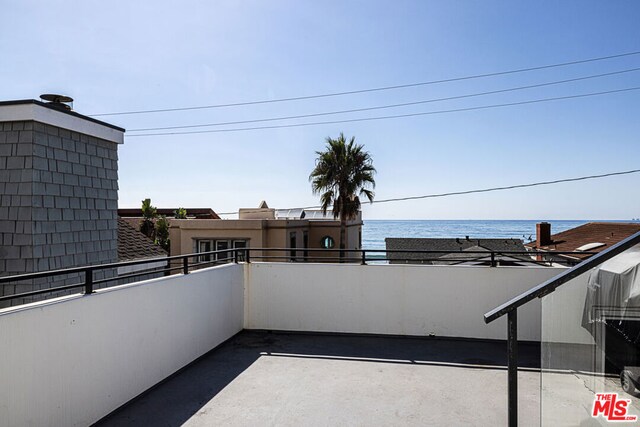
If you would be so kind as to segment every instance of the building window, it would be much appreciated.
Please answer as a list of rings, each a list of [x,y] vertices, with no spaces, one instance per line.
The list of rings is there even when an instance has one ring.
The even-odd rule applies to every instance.
[[[246,248],[247,244],[246,240],[234,240],[233,242],[233,246],[235,249],[239,249]],[[242,262],[246,260],[246,252],[248,251],[238,251],[238,261]]]
[[[218,251],[224,251],[230,248],[230,242],[227,240],[216,240],[215,243],[215,250]],[[232,257],[232,253],[230,252],[221,252],[216,254],[217,259],[219,260],[223,260]]]
[[[321,247],[324,249],[331,249],[335,247],[335,243],[334,239],[330,236],[326,236],[322,238],[321,243]]]
[[[290,258],[291,262],[296,260],[296,252],[295,248],[297,247],[296,232],[290,232],[289,238]]]
[[[196,242],[196,252],[200,253],[202,252],[219,251],[223,251],[234,248],[248,248],[247,239],[198,239]],[[230,260],[234,258],[234,254],[231,250],[227,252],[224,252],[213,254],[204,255],[199,257],[199,262],[206,262],[218,260]],[[244,251],[239,254],[239,259],[245,259]]]
[[[205,252],[209,252],[213,249],[211,249],[212,245],[212,241],[208,240],[201,240],[197,242],[196,247],[196,252],[201,253]],[[198,257],[198,262],[206,262],[211,261],[213,255],[209,254]]]

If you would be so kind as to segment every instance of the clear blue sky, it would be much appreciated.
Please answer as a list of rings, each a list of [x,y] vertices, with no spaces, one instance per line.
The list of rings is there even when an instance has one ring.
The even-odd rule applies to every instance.
[[[76,110],[82,114],[251,101],[426,81],[576,60],[640,50],[640,3],[633,1],[600,2],[580,1],[513,2],[509,1],[195,1],[0,1],[4,24],[0,28],[0,96],[2,100],[32,98],[50,91],[74,96]],[[378,170],[376,194],[379,199],[524,183],[640,168],[640,91],[611,95],[505,108],[379,121],[228,133],[127,138],[119,151],[120,207],[138,207],[142,198],[151,197],[156,206],[210,207],[221,212],[256,206],[264,198],[274,208],[316,205],[308,180],[317,151],[323,148],[326,136],[352,135],[370,151]],[[364,218],[470,219],[627,219],[640,216],[639,174],[599,180],[479,195],[365,206]],[[381,105],[485,91],[640,67],[639,56],[508,76],[309,101],[173,113],[109,117],[103,119],[129,129],[251,119]],[[497,95],[340,116],[336,119],[459,108],[640,86],[640,71],[622,75]]]

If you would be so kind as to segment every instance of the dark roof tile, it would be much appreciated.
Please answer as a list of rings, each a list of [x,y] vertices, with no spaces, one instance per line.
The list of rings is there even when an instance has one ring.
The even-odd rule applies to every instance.
[[[155,244],[152,240],[135,228],[122,218],[118,218],[118,261],[125,261],[163,257],[168,256],[167,252],[159,246]]]
[[[465,251],[525,252],[526,250],[521,239],[495,238],[484,238],[480,239],[472,238],[468,240],[461,238],[385,238],[386,250],[409,250],[432,251],[448,251],[451,253],[457,253]],[[439,258],[448,254],[440,253],[432,254],[414,253],[388,253],[387,255],[390,260],[417,260]],[[472,254],[468,254],[464,256],[472,258]]]

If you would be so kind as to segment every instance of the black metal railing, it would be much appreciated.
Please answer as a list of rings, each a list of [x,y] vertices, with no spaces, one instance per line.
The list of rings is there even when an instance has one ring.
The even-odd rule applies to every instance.
[[[634,246],[640,243],[640,231],[624,240],[569,269],[488,312],[484,316],[485,323],[490,323],[507,314],[507,340],[508,362],[508,420],[509,426],[517,426],[518,420],[518,404],[517,400],[518,390],[517,374],[518,370],[517,363],[518,358],[517,327],[517,311],[519,307],[537,298],[541,298],[549,294],[562,285]]]
[[[550,265],[563,261],[556,256],[587,255],[594,254],[590,252],[570,252],[564,251],[552,252],[555,257],[547,260],[537,258],[550,256],[549,252],[495,251],[442,251],[367,249],[323,249],[301,248],[233,248],[227,249],[167,257],[119,262],[86,266],[0,277],[0,286],[7,286],[30,280],[77,275],[85,280],[64,285],[9,294],[3,291],[0,296],[0,302],[58,293],[84,287],[83,294],[91,294],[97,286],[152,275],[169,275],[176,272],[187,274],[193,270],[219,264],[234,262],[248,262],[252,260],[299,262],[334,262],[367,264],[373,262],[385,262],[415,264],[436,262],[444,265],[479,264],[495,267],[513,262],[537,265]],[[163,263],[163,266],[153,266],[139,271],[96,279],[96,272],[106,271],[125,267]],[[577,262],[566,258],[565,263]],[[446,259],[441,257],[447,255]]]
[[[251,252],[261,252],[263,255],[252,255],[251,258],[255,260],[274,260],[298,262],[318,262],[337,261],[366,264],[370,262],[384,261],[401,264],[437,263],[441,265],[458,265],[468,263],[480,263],[493,267],[504,265],[525,264],[549,266],[554,265],[572,266],[578,264],[581,257],[593,255],[597,252],[579,251],[454,251],[449,250],[369,249],[322,249],[300,248],[244,248],[239,250],[243,250]],[[319,254],[322,256],[314,256],[309,254]],[[443,258],[443,254],[448,256]]]
[[[57,278],[74,275],[84,276],[84,280],[76,283],[24,292],[9,294],[4,293],[0,298],[0,302],[61,292],[79,288],[84,288],[83,294],[91,294],[97,286],[110,282],[115,282],[150,275],[168,275],[179,270],[184,274],[187,274],[195,269],[218,264],[238,261],[239,253],[243,249],[228,249],[194,254],[111,263],[69,268],[10,276],[0,277],[0,286],[15,285],[27,281],[46,278]],[[154,266],[139,271],[117,275],[96,280],[95,272],[113,270],[117,268],[160,263],[164,264],[160,266]],[[199,261],[198,258],[204,255],[215,255],[214,259],[207,261]],[[173,262],[177,262],[180,266],[175,266]],[[196,257],[194,262],[188,261]]]

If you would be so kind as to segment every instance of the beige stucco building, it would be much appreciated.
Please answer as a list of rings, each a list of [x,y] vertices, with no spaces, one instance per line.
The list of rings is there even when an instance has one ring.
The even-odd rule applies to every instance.
[[[330,212],[324,215],[318,210],[305,210],[301,209],[279,210],[269,208],[263,201],[258,208],[240,208],[238,219],[170,219],[171,256],[246,247],[266,249],[262,251],[251,251],[251,257],[257,260],[266,259],[273,261],[326,261],[339,258],[340,220],[334,220]],[[346,249],[356,250],[361,248],[362,219],[360,212],[357,218],[347,222],[346,241]],[[266,250],[287,247],[287,251]],[[203,257],[203,261],[210,261],[211,257]],[[358,254],[346,255],[357,258]]]

